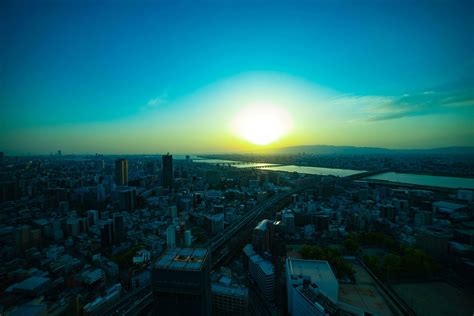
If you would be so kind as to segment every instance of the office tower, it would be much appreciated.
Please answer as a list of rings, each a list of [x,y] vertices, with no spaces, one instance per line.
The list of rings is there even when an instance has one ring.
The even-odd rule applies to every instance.
[[[177,207],[175,206],[170,206],[169,209],[169,213],[171,214],[169,214],[172,219],[177,218],[178,214]]]
[[[157,260],[152,271],[152,288],[154,297],[156,302],[153,309],[153,314],[166,315],[201,315],[206,316],[210,315],[212,306],[211,299],[210,264],[210,255],[207,249],[199,248],[178,248],[167,250],[163,256]]]
[[[257,252],[261,254],[270,250],[273,237],[274,237],[273,228],[273,222],[267,219],[263,219],[254,229],[252,235],[252,243],[253,247]]]
[[[173,169],[173,160],[172,155],[167,154],[162,156],[162,179],[163,187],[172,189],[174,180]]]
[[[125,211],[131,211],[135,210],[136,200],[136,190],[135,188],[125,187],[120,187],[113,193],[114,199],[117,203],[118,201],[118,206],[120,210]]]
[[[310,260],[294,259],[289,256],[286,260],[286,265],[285,269],[288,303],[288,313],[293,316],[306,315],[334,315],[337,311],[339,284],[328,262],[320,260]]]
[[[103,202],[105,199],[106,195],[105,190],[105,186],[101,183],[100,182],[97,186],[97,201],[99,202]]]
[[[249,301],[248,288],[241,287],[237,286],[226,285],[221,283],[211,283],[212,297],[213,315],[240,316],[244,316],[249,315],[248,307]]]
[[[124,241],[125,241],[125,232],[123,215],[119,213],[115,213],[113,216],[113,222],[114,240],[114,244],[119,245]]]
[[[68,237],[69,236],[74,237],[78,235],[80,230],[79,226],[79,222],[77,218],[68,218],[66,222],[66,225],[67,229],[66,229]]]
[[[110,220],[106,220],[103,224],[101,228],[101,245],[103,249],[105,249],[111,247],[113,243],[114,238],[113,233],[113,222]]]
[[[99,219],[99,214],[98,210],[88,210],[87,215],[88,213],[88,216],[89,226],[93,226],[97,224]]]
[[[249,258],[249,272],[251,276],[256,283],[265,298],[269,301],[273,301],[275,297],[275,272],[274,265],[268,261],[264,260],[260,255],[256,254]]]
[[[294,233],[295,230],[294,217],[293,213],[289,210],[284,210],[282,214],[282,221],[285,226],[286,232],[289,233]]]
[[[61,158],[62,154],[61,149],[60,151],[59,149],[57,154],[59,158],[60,156]]]
[[[15,233],[15,235],[16,247],[18,251],[22,251],[27,249],[30,245],[30,231],[31,227],[27,225],[23,225],[21,226],[16,228]]]
[[[4,152],[0,152],[0,161],[3,161],[4,159]]]
[[[169,226],[166,231],[166,237],[167,245],[168,249],[172,249],[176,247],[176,234],[175,229],[173,226]]]
[[[192,234],[190,230],[185,230],[184,237],[185,241],[185,245],[186,247],[190,247],[192,243]]]
[[[79,231],[80,233],[84,233],[88,232],[89,225],[88,224],[88,217],[82,217],[78,219],[79,223]]]
[[[122,186],[128,185],[128,161],[124,159],[119,159],[115,161],[115,180],[117,185]]]

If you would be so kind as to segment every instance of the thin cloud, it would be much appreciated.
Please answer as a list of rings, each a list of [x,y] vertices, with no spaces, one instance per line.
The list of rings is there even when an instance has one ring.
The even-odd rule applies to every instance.
[[[474,107],[474,93],[471,85],[465,84],[456,89],[450,88],[427,90],[416,93],[408,93],[398,96],[367,96],[347,95],[335,96],[330,101],[331,105],[347,107],[352,111],[357,114],[359,118],[351,121],[366,121],[370,122],[397,119],[408,117],[450,112],[450,109],[462,107]]]
[[[157,108],[168,103],[168,95],[166,91],[159,96],[155,98],[150,99],[146,104],[147,105],[142,106],[141,110],[143,111],[156,109]]]

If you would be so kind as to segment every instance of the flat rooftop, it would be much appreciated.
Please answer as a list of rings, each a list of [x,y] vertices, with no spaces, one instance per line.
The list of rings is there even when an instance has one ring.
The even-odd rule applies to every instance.
[[[174,270],[201,270],[203,267],[208,255],[208,250],[204,248],[177,248],[175,249],[171,249],[165,252],[158,260],[155,264],[155,268],[160,268]]]
[[[248,289],[243,287],[234,287],[221,284],[217,283],[212,283],[211,285],[211,289],[213,293],[227,295],[229,296],[242,297],[244,298],[248,296]]]
[[[328,262],[323,260],[312,260],[296,259],[288,257],[286,261],[286,272],[290,277],[293,280],[298,283],[306,277],[310,278],[311,282],[315,284],[322,292],[334,302],[338,302],[338,288],[339,284]]]
[[[444,201],[436,201],[438,202],[433,202],[433,204],[431,205],[436,206],[442,208],[446,208],[454,210],[465,208],[467,206],[461,204]]]
[[[42,286],[46,284],[51,280],[49,279],[51,278],[34,276],[12,285],[7,289],[7,293],[14,290],[27,291],[34,291],[38,289]]]
[[[290,275],[297,275],[310,276],[312,281],[312,282],[329,281],[338,282],[328,262],[324,260],[306,260],[302,259],[288,258],[289,266],[287,266]]]

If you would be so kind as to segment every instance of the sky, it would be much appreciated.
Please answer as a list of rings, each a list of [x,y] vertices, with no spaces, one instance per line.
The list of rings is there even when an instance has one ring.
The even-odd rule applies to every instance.
[[[61,149],[63,153],[208,153],[253,151],[262,148],[245,138],[235,125],[236,120],[255,108],[271,108],[281,114],[274,121],[285,124],[275,141],[263,147],[268,148],[313,144],[371,146],[393,148],[428,148],[448,146],[474,146],[474,1],[468,1],[168,1],[7,1],[0,2],[0,150],[10,154],[47,154]]]

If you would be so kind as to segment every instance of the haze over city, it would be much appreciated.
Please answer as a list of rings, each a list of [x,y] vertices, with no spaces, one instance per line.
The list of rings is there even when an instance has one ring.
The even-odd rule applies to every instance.
[[[171,151],[177,153],[244,152],[272,148],[312,144],[367,146],[394,148],[421,148],[474,145],[473,12],[471,1],[419,1],[413,2],[329,1],[269,2],[165,1],[161,2],[103,1],[99,3],[74,1],[2,1],[2,63],[0,147],[12,154],[48,154],[60,148],[67,153],[151,153]]]

